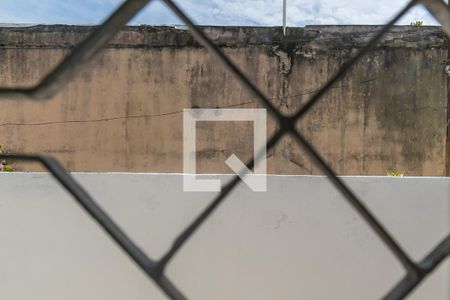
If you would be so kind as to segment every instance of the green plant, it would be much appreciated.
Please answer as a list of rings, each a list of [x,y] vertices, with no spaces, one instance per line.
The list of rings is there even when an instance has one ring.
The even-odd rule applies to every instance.
[[[1,171],[6,172],[14,172],[14,168],[12,166],[8,165],[4,165],[3,168],[3,170]]]
[[[423,26],[423,23],[425,22],[421,21],[414,21],[416,22],[412,22],[411,21],[410,26],[418,27]]]
[[[405,172],[401,172],[394,170],[390,169],[387,173],[387,176],[399,177],[403,177],[407,174]]]
[[[15,171],[14,167],[7,161],[5,160],[0,160],[0,172],[11,172]],[[1,143],[0,146],[0,155],[5,154],[7,154],[7,152],[2,145]]]

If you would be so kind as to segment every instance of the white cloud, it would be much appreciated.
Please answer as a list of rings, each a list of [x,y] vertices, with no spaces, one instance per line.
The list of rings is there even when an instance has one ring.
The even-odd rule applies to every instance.
[[[382,24],[387,22],[398,11],[407,4],[408,0],[361,0],[357,1],[353,0],[287,0],[288,10],[288,26],[302,26],[312,24]],[[256,0],[252,1],[232,0],[215,0],[207,1],[202,0],[198,1],[177,1],[183,7],[201,24],[237,25],[241,24],[250,25],[256,24],[261,25],[272,26],[281,25],[282,19],[282,0]],[[434,20],[423,7],[417,7],[412,10],[401,20],[400,24],[408,24],[413,21],[421,20],[428,24],[436,24]]]
[[[287,0],[288,6],[288,26],[302,26],[312,24],[381,24],[385,23],[406,4],[408,0]],[[121,0],[74,0],[70,1],[52,0],[20,0],[0,0],[0,23],[57,23],[80,24],[95,24],[100,22],[120,4]],[[197,24],[210,25],[247,25],[280,26],[282,21],[282,0],[178,0],[177,3],[194,19]],[[136,24],[182,24],[159,0],[154,2],[130,22]],[[408,24],[413,21],[421,20],[430,25],[436,24],[432,17],[422,7],[417,7],[401,20],[400,24]]]

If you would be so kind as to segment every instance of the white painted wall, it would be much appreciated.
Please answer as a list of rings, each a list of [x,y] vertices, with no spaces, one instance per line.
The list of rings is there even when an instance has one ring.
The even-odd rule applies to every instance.
[[[191,299],[378,299],[400,279],[403,273],[401,266],[360,218],[347,204],[324,177],[296,176],[269,176],[267,193],[254,193],[242,184],[186,245],[170,265],[168,273],[178,287]],[[159,291],[48,175],[40,173],[0,173],[0,299],[21,299],[165,299]],[[75,175],[95,198],[153,258],[158,258],[168,248],[174,237],[209,201],[215,193],[182,193],[182,175],[128,174],[77,174]],[[346,177],[346,181],[366,203],[414,258],[419,259],[450,231],[449,218],[450,180],[445,178]],[[449,299],[450,266],[447,261],[409,299]]]

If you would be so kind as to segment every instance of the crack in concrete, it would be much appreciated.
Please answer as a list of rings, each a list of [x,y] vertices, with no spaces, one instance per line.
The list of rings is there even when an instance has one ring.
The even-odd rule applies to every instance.
[[[308,169],[300,162],[291,157],[284,157],[286,158],[292,163],[304,170],[309,174],[307,175],[312,175],[312,171]]]
[[[179,114],[183,112],[183,110],[178,110],[180,111],[176,111],[158,114],[129,115],[125,116],[120,116],[107,118],[103,118],[87,120],[76,120],[54,121],[45,122],[27,123],[15,123],[9,122],[0,124],[0,127],[5,126],[31,126],[52,125],[56,124],[77,123],[86,123],[105,122],[118,120],[122,120],[143,118],[162,117],[172,115]],[[245,102],[226,106],[218,107],[209,107],[215,109],[224,108],[235,107],[253,103],[256,101],[249,101]],[[201,107],[206,109],[208,107]]]
[[[111,121],[132,119],[145,118],[161,117],[178,114],[182,113],[184,111],[180,110],[176,111],[158,114],[153,114],[133,115],[104,118],[85,120],[76,120],[54,121],[43,122],[27,123],[16,123],[12,122],[0,123],[0,127],[11,126],[40,126],[60,124],[73,123],[85,123],[106,122]],[[288,106],[288,99],[298,97],[306,96],[318,92],[318,90],[315,90],[297,94],[287,95],[287,90],[289,86],[286,76],[290,74],[290,69],[282,78],[282,80],[285,79],[285,85],[280,90],[279,96],[270,98],[271,100],[275,100],[280,99],[282,105],[285,104],[286,109]],[[373,78],[371,79],[365,80],[346,85],[332,87],[331,89],[341,89],[348,88],[360,85],[366,84],[379,79],[380,78]],[[231,105],[219,107],[208,107],[217,109],[220,108],[227,108],[240,106],[248,104],[252,104],[256,102],[256,100],[249,101]],[[292,68],[292,61],[291,66]]]
[[[278,99],[280,100],[279,106],[281,110],[285,107],[286,111],[289,107],[288,99],[289,83],[289,76],[291,72],[293,64],[293,60],[292,51],[285,50],[280,47],[273,48],[273,54],[278,58],[280,78],[280,87],[278,95]]]

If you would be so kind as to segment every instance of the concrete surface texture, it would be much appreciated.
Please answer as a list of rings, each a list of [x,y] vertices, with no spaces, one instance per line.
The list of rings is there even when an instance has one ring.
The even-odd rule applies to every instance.
[[[267,193],[253,193],[244,185],[240,185],[181,250],[168,267],[168,274],[189,299],[379,299],[405,274],[399,263],[355,212],[334,189],[326,178],[313,176],[269,176]],[[62,189],[49,175],[41,173],[1,173],[0,178],[0,281],[1,297],[5,299],[109,299],[164,299],[161,293]],[[182,188],[182,175],[134,174],[74,174],[101,205],[152,258],[158,258],[168,249],[177,233],[188,224],[211,199],[214,193],[183,193]],[[346,181],[414,259],[419,260],[450,231],[449,220],[450,178],[440,178],[347,177]],[[447,259],[408,299],[449,299],[450,266]],[[221,175],[222,180],[229,180],[231,176]]]
[[[187,108],[238,108],[261,107],[253,96],[205,49],[199,46],[185,28],[140,26],[124,28],[110,44],[52,99],[46,102],[26,102],[4,101],[0,102],[0,142],[11,151],[54,154],[71,171],[182,172],[182,109]],[[412,175],[445,175],[445,149],[447,120],[446,79],[443,63],[446,59],[446,42],[440,28],[401,26],[394,28],[378,46],[350,71],[298,125],[304,134],[338,173],[345,175],[385,175],[390,168]],[[281,28],[229,27],[204,27],[205,31],[221,48],[284,113],[292,113],[308,100],[327,80],[379,30],[380,26],[311,26],[303,28],[288,28],[287,36],[283,38]],[[36,83],[60,61],[93,27],[54,25],[56,26],[0,27],[0,86],[29,86]],[[229,173],[224,161],[234,152],[244,161],[252,152],[252,125],[248,123],[211,123],[199,124],[197,139],[198,171],[202,173]],[[268,172],[278,174],[319,174],[318,170],[290,138],[284,138],[268,155]],[[19,164],[17,169],[38,170],[35,166]],[[267,131],[272,132],[277,124],[270,119]]]

